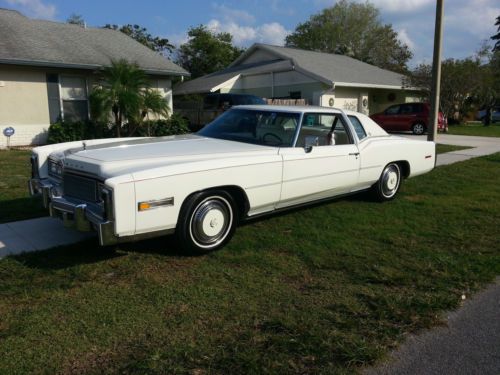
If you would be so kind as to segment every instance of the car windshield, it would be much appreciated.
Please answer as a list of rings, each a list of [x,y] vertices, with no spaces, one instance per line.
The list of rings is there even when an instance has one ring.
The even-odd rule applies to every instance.
[[[264,111],[233,108],[223,114],[198,132],[197,134],[207,137],[262,145],[274,146],[278,147],[283,146],[287,147],[292,146],[294,137],[300,118],[300,113],[272,111]]]

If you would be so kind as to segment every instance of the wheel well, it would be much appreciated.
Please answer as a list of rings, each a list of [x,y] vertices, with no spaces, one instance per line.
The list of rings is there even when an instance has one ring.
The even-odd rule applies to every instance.
[[[249,203],[248,198],[245,192],[241,187],[234,185],[228,185],[226,186],[218,186],[200,190],[192,193],[188,195],[185,199],[183,203],[187,201],[188,198],[194,194],[207,191],[224,191],[231,195],[235,201],[237,205],[237,207],[240,217],[244,217],[248,212],[250,207]]]
[[[401,160],[399,161],[394,162],[397,163],[401,170],[403,178],[408,178],[410,174],[410,165],[408,162],[408,161]]]

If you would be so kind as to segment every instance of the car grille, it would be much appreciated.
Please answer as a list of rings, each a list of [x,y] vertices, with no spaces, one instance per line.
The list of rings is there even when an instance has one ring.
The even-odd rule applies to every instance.
[[[80,176],[74,174],[64,173],[63,178],[63,183],[64,195],[66,196],[75,198],[90,202],[98,202],[97,185],[97,181],[90,178]]]

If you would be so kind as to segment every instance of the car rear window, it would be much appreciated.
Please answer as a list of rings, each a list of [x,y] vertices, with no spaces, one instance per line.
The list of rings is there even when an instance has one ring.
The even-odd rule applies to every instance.
[[[352,124],[359,139],[360,140],[364,139],[367,136],[363,126],[362,125],[360,121],[356,116],[350,115],[348,117]]]

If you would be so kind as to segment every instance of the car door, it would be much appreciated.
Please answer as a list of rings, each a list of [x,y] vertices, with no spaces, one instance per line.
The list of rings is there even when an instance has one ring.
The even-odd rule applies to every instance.
[[[376,121],[384,130],[389,131],[396,130],[399,112],[400,110],[400,105],[395,105],[388,107],[384,112],[377,117],[377,121]]]
[[[397,117],[397,121],[395,121],[392,130],[399,131],[406,131],[411,130],[411,127],[417,118],[417,115],[414,107],[412,103],[405,104],[401,104],[400,107],[399,114]]]
[[[360,163],[358,149],[350,129],[342,118],[340,114],[320,113],[305,113],[303,119],[295,147],[281,148],[280,153],[283,160],[283,171],[281,195],[277,208],[293,205],[350,192],[356,188],[358,180]]]

